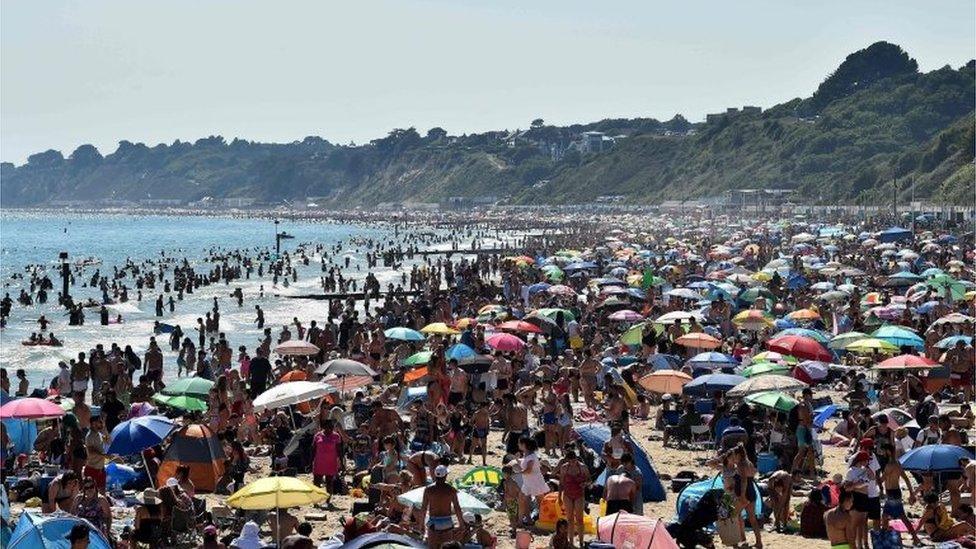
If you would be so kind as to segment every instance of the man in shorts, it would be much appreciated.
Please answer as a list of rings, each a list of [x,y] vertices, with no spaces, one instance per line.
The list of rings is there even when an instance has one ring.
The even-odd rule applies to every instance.
[[[792,472],[798,472],[802,474],[808,471],[808,464],[814,463],[813,437],[812,390],[808,387],[803,390],[801,402],[796,406],[796,410],[798,421],[795,434],[796,434],[797,453],[792,466]]]

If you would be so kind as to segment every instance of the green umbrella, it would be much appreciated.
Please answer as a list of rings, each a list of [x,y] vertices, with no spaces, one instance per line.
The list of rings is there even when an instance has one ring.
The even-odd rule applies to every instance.
[[[945,274],[939,274],[926,281],[926,284],[934,290],[934,293],[943,298],[949,297],[954,301],[963,300],[968,287],[964,283]]]
[[[778,391],[769,391],[765,392],[755,393],[745,397],[745,402],[783,412],[788,412],[794,408],[798,403],[798,401],[785,393]]]
[[[841,333],[831,339],[828,345],[830,349],[838,350],[845,349],[848,345],[861,339],[865,339],[871,337],[866,334],[855,331]]]
[[[757,298],[761,296],[772,302],[776,302],[776,297],[771,291],[764,287],[756,286],[757,287],[752,287],[742,291],[737,297],[738,300],[745,303],[753,303]]]
[[[532,314],[549,318],[555,320],[559,312],[563,313],[564,322],[565,321],[575,320],[575,316],[570,310],[559,308],[541,308],[534,311]]]
[[[210,389],[214,386],[214,382],[200,377],[191,377],[178,380],[168,385],[161,391],[163,395],[174,396],[188,396],[206,399],[208,397]]]
[[[433,351],[421,351],[408,357],[403,361],[403,365],[414,366],[425,364],[429,363],[433,355]]]
[[[791,371],[790,367],[784,365],[771,362],[757,362],[742,370],[740,375],[747,377],[751,377],[768,374],[778,374],[783,375],[787,374]]]
[[[206,401],[191,396],[181,395],[154,395],[153,400],[165,405],[187,411],[198,411],[203,412],[208,410],[208,406]]]
[[[554,282],[562,281],[565,275],[563,271],[557,267],[557,268],[547,270],[545,273],[547,279]]]
[[[627,346],[638,346],[642,344],[642,342],[645,326],[649,323],[645,322],[641,322],[632,326],[622,334],[619,339],[620,343]],[[665,331],[665,327],[661,324],[653,323],[651,325],[656,333],[659,335]]]

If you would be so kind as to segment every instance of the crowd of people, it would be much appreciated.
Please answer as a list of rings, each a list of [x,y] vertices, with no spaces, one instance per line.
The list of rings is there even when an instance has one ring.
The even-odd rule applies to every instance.
[[[972,233],[961,235],[941,223],[896,232],[886,220],[843,219],[831,224],[792,220],[705,222],[699,219],[640,218],[620,215],[580,223],[564,220],[546,237],[521,237],[504,253],[478,253],[493,229],[460,225],[439,233],[404,225],[392,238],[345,243],[366,249],[365,263],[351,261],[343,246],[304,244],[285,254],[208,251],[209,270],[168,256],[85,274],[83,284],[102,293],[101,324],[110,323],[106,304],[153,299],[155,316],[163,318],[196,289],[254,278],[267,281],[269,293],[319,268],[319,285],[330,301],[325,318],[302,318],[299,302],[289,324],[270,326],[259,301],[254,308],[261,339],[250,342],[221,327],[221,307],[243,308],[250,297],[239,289],[220,297],[193,328],[157,322],[144,350],[100,341],[60,366],[60,373],[45,387],[30,388],[23,371],[0,377],[0,387],[11,399],[45,398],[65,411],[40,420],[29,452],[15,452],[7,423],[2,431],[5,529],[12,514],[70,512],[118,547],[141,543],[247,549],[275,544],[287,549],[346,543],[377,532],[419,540],[431,547],[526,547],[533,535],[560,549],[608,539],[592,523],[615,513],[644,515],[650,504],[678,499],[678,515],[667,525],[670,544],[709,544],[714,523],[724,543],[746,542],[748,526],[756,547],[782,545],[792,537],[858,549],[927,540],[973,546],[976,467],[972,451],[975,318]],[[234,509],[234,495],[261,478],[301,478],[326,493],[317,503],[262,512]],[[128,456],[110,452],[118,425],[151,415],[173,422],[172,433]],[[212,467],[204,483],[188,457],[170,468],[180,435],[208,439]],[[666,495],[661,479],[712,484],[692,498],[687,491]],[[53,288],[43,271],[30,272],[28,297]],[[285,400],[273,392],[296,381],[316,389]],[[421,255],[423,247],[451,241],[455,254]],[[60,294],[57,299],[83,324],[85,307]],[[114,463],[138,474],[121,482],[106,472]],[[384,290],[375,273],[382,268],[399,274]],[[688,470],[678,472],[665,462],[678,455]],[[16,306],[7,296],[2,311]]]

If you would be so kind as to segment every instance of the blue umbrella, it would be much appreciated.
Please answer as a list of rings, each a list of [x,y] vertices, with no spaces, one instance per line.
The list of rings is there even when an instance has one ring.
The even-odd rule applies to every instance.
[[[971,347],[973,343],[973,339],[971,336],[957,335],[945,338],[936,343],[935,347],[942,349],[948,349],[954,347],[961,340],[967,347]]]
[[[148,415],[121,422],[112,430],[110,437],[111,441],[107,450],[108,454],[123,455],[132,455],[140,453],[145,449],[159,444],[173,431],[174,427],[173,421],[163,416],[153,415]]]
[[[726,392],[747,379],[742,376],[731,374],[716,373],[701,376],[691,381],[683,387],[683,393],[692,396],[709,396],[716,391]]]
[[[87,520],[66,513],[60,512],[48,515],[41,515],[25,511],[21,516],[11,536],[7,549],[67,549],[71,546],[66,537],[75,525],[81,523],[89,528],[89,549],[111,549],[111,545],[95,526]]]
[[[680,358],[674,355],[662,354],[654,354],[647,357],[646,362],[652,366],[652,371],[665,370],[676,370],[680,364]]]
[[[934,300],[932,301],[928,301],[916,307],[916,312],[920,314],[926,314],[933,310],[937,306],[941,303]]]
[[[830,404],[818,409],[819,411],[814,418],[813,422],[816,427],[822,429],[826,421],[834,415],[838,409],[838,405]]]
[[[821,331],[805,328],[787,328],[777,333],[769,339],[773,339],[787,335],[794,335],[806,337],[813,339],[825,345],[829,343],[830,338]]]
[[[774,321],[774,327],[779,330],[783,330],[797,327],[796,324],[791,320],[784,318],[779,318]]]
[[[627,294],[633,298],[639,300],[645,300],[647,296],[645,292],[641,289],[637,288],[628,288],[626,291]]]
[[[733,358],[722,353],[714,352],[703,352],[692,357],[687,363],[696,369],[702,368],[709,369],[717,369],[737,366],[738,362]]]
[[[563,266],[563,271],[567,271],[584,270],[597,268],[597,264],[592,262],[581,261],[579,262],[575,262],[568,264],[564,267]]]
[[[922,338],[910,330],[897,326],[892,326],[884,326],[874,331],[871,335],[876,338],[884,340],[900,347],[905,346],[910,346],[919,349],[924,349],[925,345]]]
[[[458,343],[453,345],[446,350],[445,355],[448,360],[452,359],[459,360],[474,356],[478,353],[474,349],[462,343]]]
[[[898,459],[904,470],[929,472],[948,471],[961,471],[959,460],[963,458],[973,459],[973,453],[957,445],[936,444],[926,445],[909,451]]]
[[[544,291],[551,287],[551,284],[543,282],[541,283],[537,283],[532,285],[528,287],[527,291],[528,291],[529,295],[533,295],[540,292]]]
[[[406,341],[421,341],[425,340],[425,336],[418,331],[404,327],[393,327],[395,328],[390,328],[384,331],[385,337],[392,339]]]

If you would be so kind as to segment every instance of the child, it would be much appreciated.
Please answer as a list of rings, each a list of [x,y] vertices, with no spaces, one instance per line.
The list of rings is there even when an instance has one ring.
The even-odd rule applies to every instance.
[[[549,548],[553,549],[571,549],[572,546],[568,537],[568,522],[566,518],[561,518],[557,520],[555,532],[550,542]]]
[[[514,468],[510,465],[506,465],[502,468],[503,476],[503,480],[499,487],[502,493],[504,506],[509,522],[510,535],[514,540],[516,528],[519,522],[519,499],[521,495],[521,490],[519,485],[514,478]]]

